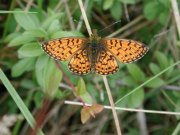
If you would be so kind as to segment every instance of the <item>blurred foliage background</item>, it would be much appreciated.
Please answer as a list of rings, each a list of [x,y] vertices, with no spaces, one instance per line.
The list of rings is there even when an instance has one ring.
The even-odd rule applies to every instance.
[[[45,134],[58,135],[93,135],[111,135],[115,134],[115,128],[111,110],[105,110],[89,121],[83,125],[80,120],[80,110],[82,107],[64,104],[64,100],[70,100],[77,101],[76,96],[67,82],[62,71],[63,71],[78,91],[79,96],[88,103],[96,103],[104,105],[108,105],[109,103],[103,81],[101,75],[91,74],[84,76],[73,75],[67,68],[67,62],[60,62],[62,70],[58,69],[53,59],[46,55],[41,48],[40,43],[47,40],[57,38],[73,36],[88,36],[86,28],[81,16],[81,12],[77,0],[10,0],[12,1],[1,0],[0,7],[0,32],[0,67],[4,72],[37,121],[40,119],[38,115],[42,107],[47,107],[43,100],[48,99],[49,104],[47,112],[44,116],[39,116],[43,118],[42,130]],[[144,43],[150,48],[148,53],[139,61],[131,64],[125,64],[119,63],[120,69],[116,74],[108,76],[108,80],[114,100],[116,101],[141,84],[173,64],[180,59],[180,42],[178,36],[174,17],[170,0],[84,0],[86,11],[91,27],[98,30],[100,36],[104,37],[109,36],[132,39],[140,41]],[[172,68],[146,85],[116,104],[116,106],[154,110],[160,110],[177,112],[180,111],[180,65]],[[118,111],[118,114],[123,134],[132,135],[147,134],[156,135],[167,135],[172,134],[178,124],[179,116],[139,113],[122,111]],[[2,83],[0,81],[0,123],[2,131],[6,130],[13,135],[22,135],[30,133],[29,125],[22,116],[18,108]],[[180,8],[180,0],[177,0],[178,4]],[[114,23],[111,27],[105,28]],[[11,124],[7,124],[9,120]],[[28,13],[20,12],[23,11]]]

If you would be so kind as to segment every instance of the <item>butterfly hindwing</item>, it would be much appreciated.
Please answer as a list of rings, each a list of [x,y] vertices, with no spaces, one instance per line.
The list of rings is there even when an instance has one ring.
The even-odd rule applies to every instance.
[[[117,72],[118,68],[119,68],[116,60],[114,56],[109,52],[105,50],[101,50],[99,53],[97,60],[95,64],[95,69],[94,69],[97,74],[105,75],[112,74],[116,72]]]
[[[65,61],[72,57],[78,50],[82,49],[85,44],[86,44],[87,40],[86,38],[82,38],[74,37],[72,38],[63,38],[51,40],[47,42],[44,42],[42,45],[43,50],[49,55],[54,58],[62,61]]]
[[[103,39],[102,40],[102,41],[105,46],[105,48],[107,48],[120,62],[125,63],[129,63],[137,60],[141,58],[148,50],[148,48],[143,45],[144,44],[137,41],[124,39],[112,38],[105,38]]]
[[[71,59],[69,62],[68,67],[70,71],[76,74],[82,75],[85,74],[89,73],[91,70],[91,64],[88,58],[88,54],[86,49],[82,49],[84,50],[79,50]]]

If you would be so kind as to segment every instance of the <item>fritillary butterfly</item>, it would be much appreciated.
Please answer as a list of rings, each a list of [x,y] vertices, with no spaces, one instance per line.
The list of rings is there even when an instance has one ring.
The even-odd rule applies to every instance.
[[[52,57],[57,60],[64,61],[68,61],[66,60],[70,59],[68,66],[69,70],[76,74],[82,75],[86,74],[90,72],[94,72],[98,74],[105,75],[112,74],[118,71],[119,68],[116,59],[123,63],[130,63],[135,61],[141,58],[148,50],[148,48],[144,46],[144,44],[137,41],[125,39],[111,38],[103,38],[99,37],[95,32],[89,37],[91,38],[70,37],[51,40],[42,44],[42,47],[45,52]]]

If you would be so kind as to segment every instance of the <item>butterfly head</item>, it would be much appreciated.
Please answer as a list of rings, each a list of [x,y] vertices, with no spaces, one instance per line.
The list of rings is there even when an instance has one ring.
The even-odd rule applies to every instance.
[[[97,31],[96,29],[93,29],[93,32],[90,37],[90,41],[93,42],[99,42],[101,39],[102,38],[98,36]]]

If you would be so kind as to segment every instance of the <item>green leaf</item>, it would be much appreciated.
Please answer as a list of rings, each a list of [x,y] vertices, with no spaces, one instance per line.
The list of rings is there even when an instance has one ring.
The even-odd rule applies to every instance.
[[[136,0],[118,0],[120,1],[124,4],[135,4],[136,2]]]
[[[66,93],[61,91],[62,90],[57,90],[56,95],[55,93],[55,98],[60,99],[65,98],[66,97]]]
[[[34,57],[42,55],[44,53],[41,47],[38,43],[34,42],[30,43],[28,43],[22,46],[18,51],[19,55],[23,56],[24,57]]]
[[[80,32],[76,31],[59,31],[57,32],[52,34],[51,37],[52,39],[56,38],[69,37],[83,37],[83,36]]]
[[[26,35],[30,37],[47,37],[47,33],[44,29],[40,28],[35,28],[37,29],[29,30],[24,32],[23,35]]]
[[[158,5],[160,4],[156,1],[152,0],[153,1],[149,1],[146,5],[145,3],[144,9],[144,13],[145,17],[149,20],[152,20],[159,16],[160,12],[159,10],[160,10],[161,5]]]
[[[106,10],[112,7],[114,0],[104,0],[103,5],[103,9]]]
[[[21,13],[14,13],[14,15],[15,19],[20,26],[26,30],[29,30],[37,28],[39,26],[36,26],[36,24],[32,17],[31,18],[30,14],[24,13],[25,14]]]
[[[36,91],[33,96],[34,101],[36,108],[38,108],[42,107],[44,97],[42,91]]]
[[[175,112],[180,112],[180,100],[177,100],[176,105]],[[179,120],[180,120],[180,116],[178,115],[175,117]]]
[[[122,16],[122,7],[121,3],[118,2],[114,2],[114,3],[111,9],[110,10],[111,14],[113,17],[114,18],[117,20],[119,20]]]
[[[81,95],[81,97],[83,100],[84,101],[87,103],[92,104],[93,102],[93,100],[91,96],[87,91],[85,94]]]
[[[155,75],[160,72],[160,68],[155,64],[154,63],[150,63],[149,67],[152,73]]]
[[[142,103],[144,99],[144,90],[141,88],[137,90],[137,91],[130,95],[128,99],[129,99],[128,102],[128,107],[133,108],[139,107]]]
[[[171,8],[171,1],[169,0],[158,0],[159,4],[163,4],[163,7],[164,5],[167,9]]]
[[[126,84],[128,86],[135,86],[137,84],[131,76],[125,76],[121,79],[123,80],[123,84]]]
[[[134,79],[134,80],[139,81],[143,81],[145,78],[145,76],[141,69],[136,65],[134,64],[128,64],[127,67],[129,72]]]
[[[59,21],[56,19],[54,20],[53,20],[48,29],[48,33],[53,33],[58,31],[61,30],[61,26]]]
[[[13,77],[17,77],[21,75],[26,71],[30,71],[28,70],[32,69],[33,65],[34,67],[35,59],[33,58],[25,58],[21,60],[16,63],[12,68],[12,75]]]
[[[164,56],[164,54],[160,52],[156,52],[155,55],[156,58],[162,70],[163,69],[164,69],[169,66],[169,63],[167,58],[165,54]]]
[[[42,27],[42,28],[47,29],[48,29],[48,28],[53,21],[53,20],[58,19],[59,19],[65,14],[61,13],[56,13],[58,14],[55,14],[49,17],[43,22]]]
[[[77,93],[74,93],[78,95],[76,96],[80,96],[86,103],[92,104],[93,102],[92,98],[88,92],[87,92],[85,83],[83,79],[81,77],[78,82],[77,89]]]
[[[167,16],[170,14],[169,11],[170,10],[165,10],[162,12],[161,13],[158,18],[160,23],[163,25],[167,24],[168,18]]]
[[[44,70],[43,79],[44,77],[43,86],[43,90],[47,96],[48,95],[50,97],[54,97],[56,92],[57,92],[59,85],[59,84],[62,79],[62,73],[56,66],[54,62],[54,60],[49,58],[49,60],[45,66]]]
[[[18,36],[11,41],[10,42],[8,46],[10,47],[14,46],[18,46],[29,42],[35,40],[35,38],[31,37],[30,37],[27,35],[20,35]]]
[[[155,79],[151,81],[147,84],[145,85],[148,87],[153,88],[157,88],[165,84],[165,82],[160,78],[155,78]]]
[[[35,65],[35,69],[36,77],[38,83],[42,88],[44,84],[43,85],[44,77],[44,69],[47,64],[49,60],[49,58],[45,55],[43,55],[39,57],[38,58]]]
[[[176,75],[179,74],[180,72],[180,70],[174,70],[174,68],[172,68],[166,72],[165,75],[167,78],[178,76]],[[171,65],[175,62],[174,61],[171,57],[169,61],[168,60],[169,65]],[[177,72],[178,72],[178,73],[177,74]]]
[[[24,79],[20,82],[20,86],[24,87],[22,88],[30,89],[35,88],[37,85],[34,83],[35,82],[31,80],[33,79]]]
[[[21,35],[20,33],[16,32],[9,34],[6,38],[5,36],[4,42],[9,42],[15,38]]]
[[[78,82],[77,89],[77,93],[75,93],[79,96],[80,96],[86,93],[87,92],[84,80],[81,78],[80,78]]]

